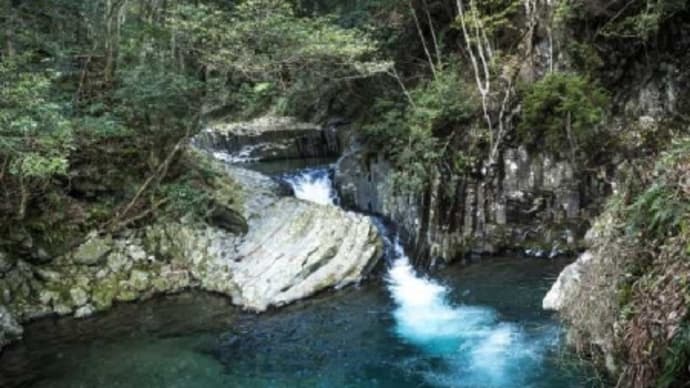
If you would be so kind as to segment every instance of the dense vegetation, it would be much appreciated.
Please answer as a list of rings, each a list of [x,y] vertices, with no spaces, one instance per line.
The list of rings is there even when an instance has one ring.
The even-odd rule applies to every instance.
[[[373,62],[374,44],[361,30],[339,28],[330,17],[298,17],[289,3],[278,1],[247,1],[236,4],[221,2],[182,2],[173,4],[152,0],[131,1],[109,0],[88,2],[67,0],[7,1],[2,1],[3,48],[0,62],[0,178],[2,185],[0,247],[26,255],[34,255],[38,247],[42,256],[53,256],[76,242],[90,229],[115,231],[155,216],[178,215],[191,212],[205,217],[214,207],[205,192],[214,179],[183,153],[185,144],[207,119],[222,115],[243,118],[271,111],[309,114],[320,108],[317,103],[348,81],[386,70],[386,63]]]
[[[669,79],[680,86],[689,84],[690,8],[686,0],[627,1],[561,0],[548,7],[534,0],[409,0],[345,1],[297,0],[185,1],[137,0],[0,0],[0,196],[0,249],[41,260],[57,254],[75,244],[91,229],[114,232],[162,217],[176,217],[190,213],[208,221],[222,206],[210,197],[215,175],[186,152],[184,145],[207,121],[247,119],[266,114],[292,115],[319,122],[338,115],[352,121],[361,140],[390,159],[399,174],[402,190],[422,191],[434,174],[481,177],[500,173],[501,151],[510,146],[536,149],[572,163],[581,177],[598,169],[614,174],[618,166],[643,166],[606,208],[618,222],[611,254],[616,279],[611,305],[587,306],[590,321],[594,311],[619,311],[623,317],[607,315],[596,323],[623,324],[618,342],[628,363],[652,362],[627,376],[644,384],[656,379],[669,387],[688,373],[679,366],[688,359],[688,311],[676,309],[677,328],[662,341],[639,334],[653,311],[644,295],[671,271],[689,271],[679,259],[688,257],[687,140],[672,146],[672,140],[687,136],[690,102],[687,90],[667,90],[674,106],[644,107],[637,95],[650,79]],[[652,361],[642,353],[668,346]],[[657,169],[649,167],[667,149]],[[646,120],[653,107],[657,116]]]
[[[649,161],[628,166],[625,183],[618,193],[610,199],[606,211],[593,230],[592,249],[597,259],[587,266],[582,276],[582,286],[571,299],[564,316],[573,326],[583,351],[602,358],[601,349],[608,351],[609,365],[619,368],[621,386],[652,386],[669,387],[682,386],[689,378],[687,366],[690,361],[688,334],[688,304],[690,300],[690,269],[688,259],[690,252],[690,187],[688,187],[690,147],[688,137],[674,142],[669,151],[663,152],[654,169],[648,166]],[[585,344],[598,343],[600,348]]]

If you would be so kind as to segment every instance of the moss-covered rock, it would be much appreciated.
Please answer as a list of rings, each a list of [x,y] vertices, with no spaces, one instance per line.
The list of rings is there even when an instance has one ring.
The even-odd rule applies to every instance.
[[[86,242],[79,246],[79,247],[74,253],[72,257],[73,261],[78,264],[89,265],[98,265],[112,249],[112,238],[109,236],[102,238],[95,234],[91,234]]]
[[[21,338],[23,334],[23,329],[16,320],[12,314],[8,311],[6,307],[0,304],[0,350],[5,345],[11,342]]]

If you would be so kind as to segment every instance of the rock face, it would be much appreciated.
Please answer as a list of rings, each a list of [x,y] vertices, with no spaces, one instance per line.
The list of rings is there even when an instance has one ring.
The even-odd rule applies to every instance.
[[[156,294],[177,292],[189,288],[199,288],[228,295],[235,304],[254,311],[263,311],[272,306],[281,306],[329,288],[338,288],[360,281],[382,256],[382,243],[370,218],[329,206],[322,206],[279,195],[281,188],[271,179],[258,173],[228,166],[226,172],[239,192],[231,195],[242,197],[242,205],[234,209],[248,224],[247,234],[238,234],[219,227],[182,220],[175,222],[162,222],[116,236],[89,235],[88,240],[72,252],[41,265],[33,265],[20,259],[0,277],[0,346],[19,337],[22,329],[16,322],[52,314],[83,317],[108,309],[116,302],[128,302],[150,297]],[[215,162],[217,168],[227,168]]]
[[[335,179],[344,206],[383,215],[399,225],[405,240],[425,264],[432,264],[438,259],[451,261],[468,253],[496,253],[505,249],[521,249],[538,256],[547,256],[577,249],[587,226],[587,220],[598,204],[590,202],[589,198],[603,198],[607,185],[589,179],[585,185],[575,175],[574,170],[567,162],[557,161],[545,155],[531,155],[523,148],[505,150],[494,176],[470,177],[444,176],[437,172],[431,185],[420,192],[403,192],[395,186],[394,173],[390,163],[379,156],[369,158],[363,149],[356,144],[338,161]]]
[[[299,122],[289,117],[263,117],[250,122],[218,124],[211,126],[195,137],[195,145],[203,149],[213,150],[232,161],[273,160],[318,157],[337,157],[340,151],[339,142],[333,128],[324,129],[313,124]]]
[[[382,244],[375,227],[367,217],[329,206],[321,206],[288,197],[279,197],[274,194],[279,188],[277,184],[261,174],[236,168],[230,168],[232,176],[244,185],[253,188],[251,197],[246,198],[243,214],[248,219],[249,231],[246,235],[230,238],[210,229],[201,233],[182,228],[168,228],[166,233],[182,237],[172,240],[185,242],[165,248],[180,251],[192,261],[191,276],[198,280],[201,288],[230,295],[235,303],[256,311],[262,311],[271,306],[279,306],[311,295],[321,290],[333,287],[337,288],[360,281],[377,262],[382,254]]]
[[[592,260],[593,256],[591,252],[587,251],[580,256],[577,260],[563,269],[559,275],[556,281],[552,286],[542,301],[542,305],[543,309],[548,310],[559,311],[566,302],[568,297],[578,286],[583,268],[588,262]]]

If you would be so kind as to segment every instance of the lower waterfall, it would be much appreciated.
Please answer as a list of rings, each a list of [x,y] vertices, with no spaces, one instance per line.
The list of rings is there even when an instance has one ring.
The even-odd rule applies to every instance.
[[[543,355],[549,346],[559,340],[556,327],[542,331],[539,337],[527,336],[516,323],[501,321],[497,312],[491,307],[455,304],[450,299],[451,289],[432,279],[417,273],[398,238],[392,236],[392,232],[379,220],[375,220],[384,241],[388,267],[385,279],[388,292],[395,303],[393,312],[395,336],[433,357],[438,357],[448,365],[448,374],[430,373],[426,378],[430,384],[446,386],[479,387],[499,387],[520,385],[530,379],[530,374],[540,367]],[[297,198],[326,205],[336,205],[338,200],[328,168],[313,168],[286,175],[282,178],[291,185]]]

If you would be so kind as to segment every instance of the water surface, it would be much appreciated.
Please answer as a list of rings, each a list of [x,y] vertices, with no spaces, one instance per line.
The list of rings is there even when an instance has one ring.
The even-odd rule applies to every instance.
[[[371,281],[361,286],[329,293],[259,316],[238,311],[224,297],[195,293],[156,299],[139,304],[120,305],[108,313],[84,320],[65,319],[40,321],[26,326],[26,340],[10,347],[0,357],[0,386],[5,387],[417,387],[593,387],[590,372],[563,355],[557,323],[540,309],[540,299],[565,262],[533,259],[488,259],[469,266],[456,266],[441,272],[434,282],[443,289],[440,312],[451,314],[447,321],[433,317],[434,328],[429,338],[412,336],[401,315],[399,299],[380,281]],[[420,319],[424,335],[424,314],[408,319]]]

